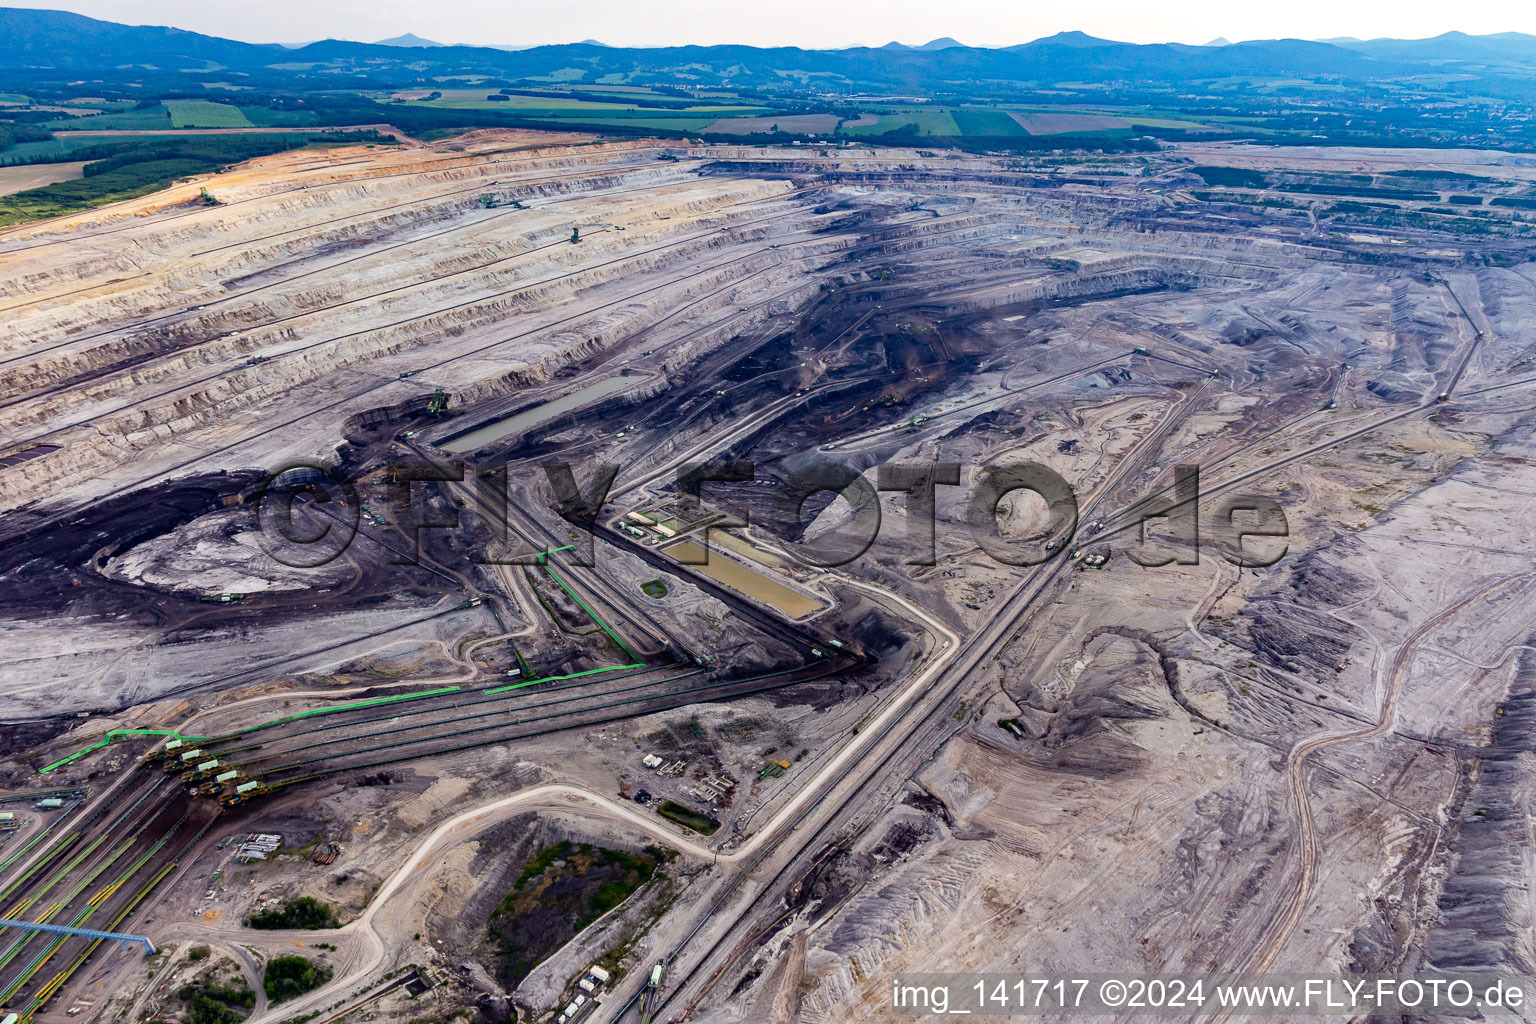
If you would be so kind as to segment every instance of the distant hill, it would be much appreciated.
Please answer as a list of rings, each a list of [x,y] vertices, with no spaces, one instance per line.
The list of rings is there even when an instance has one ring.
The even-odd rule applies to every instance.
[[[1512,32],[1477,36],[1455,31],[1426,39],[1410,40],[1384,38],[1367,40],[1339,40],[1333,45],[1374,56],[1425,61],[1453,60],[1458,61],[1513,61],[1523,66],[1536,64],[1536,36]]]
[[[1137,44],[1126,44],[1091,36],[1080,31],[1063,31],[1050,36],[1007,48],[1011,50],[1046,47],[1091,48],[1105,46],[1133,46]]]
[[[285,51],[282,47],[239,42],[168,27],[130,26],[94,19],[65,11],[0,8],[0,66],[26,67],[83,68],[130,65],[177,69],[205,67],[209,62],[232,66],[264,65]]]
[[[964,45],[951,37],[941,37],[920,45],[913,46],[894,41],[885,45],[882,49],[896,49],[916,51],[933,51],[959,47],[964,47]]]
[[[408,32],[401,35],[377,41],[374,45],[402,47],[419,47],[434,48],[448,45],[420,37]]]
[[[1536,86],[1536,37],[1514,33],[1480,36],[1452,33],[1423,40],[1313,41],[1290,39],[1248,41],[1223,45],[1130,44],[1072,31],[1000,48],[972,47],[945,36],[925,44],[821,50],[724,45],[629,48],[593,42],[534,47],[445,45],[407,33],[375,44],[329,39],[294,48],[238,42],[165,27],[127,26],[58,11],[0,8],[0,69],[24,70],[37,81],[68,82],[84,78],[140,84],[153,77],[187,84],[183,71],[228,69],[271,87],[411,86],[433,76],[480,76],[495,80],[593,84],[614,75],[660,84],[779,88],[787,76],[815,77],[840,88],[938,92],[984,88],[1048,88],[1063,82],[1112,84],[1115,89],[1163,89],[1230,77],[1294,78],[1340,84],[1394,81],[1466,69],[1479,77],[1504,76],[1512,82],[1501,94],[1526,98]]]

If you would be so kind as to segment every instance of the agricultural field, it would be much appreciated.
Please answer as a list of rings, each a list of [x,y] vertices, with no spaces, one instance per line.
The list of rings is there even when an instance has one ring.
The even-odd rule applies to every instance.
[[[956,136],[963,134],[949,110],[942,108],[899,109],[880,113],[875,124],[858,126],[844,125],[844,131],[853,136],[871,136],[910,128],[915,135]]]
[[[1090,112],[1054,110],[1014,110],[973,107],[925,107],[862,113],[858,119],[845,120],[840,130],[852,136],[876,136],[915,124],[914,134],[923,135],[978,138],[1015,138],[1034,135],[1080,134],[1106,132],[1129,133],[1134,125],[1127,118]],[[1149,126],[1196,130],[1207,127],[1196,123],[1138,118],[1135,123]]]
[[[157,190],[176,178],[194,173],[200,168],[188,161],[152,161],[126,170],[86,177],[82,174],[8,194],[0,199],[0,226],[74,213],[121,200],[138,197]],[[13,169],[31,171],[33,166]],[[35,165],[49,168],[59,165]]]
[[[67,160],[74,151],[100,145],[100,138],[56,137],[48,140],[18,143],[0,151],[0,164],[40,163],[59,160]]]
[[[237,107],[205,100],[166,100],[163,105],[167,108],[173,128],[245,128],[255,126]]]
[[[583,91],[598,93],[611,93],[615,95],[628,95],[650,97],[655,97],[665,95],[650,87],[637,85],[629,85],[615,82],[613,83],[605,83],[585,84],[581,87]]]
[[[237,109],[248,121],[251,125],[259,127],[308,127],[319,123],[317,116],[312,110],[276,110],[263,106],[242,106]]]
[[[1016,112],[1012,116],[1029,135],[1044,135],[1124,130],[1129,128],[1129,123],[1124,118],[1101,114],[1051,111]]]
[[[557,69],[546,74],[529,76],[529,81],[538,81],[554,83],[580,82],[587,74],[587,69],[578,67],[566,67]]]
[[[829,133],[836,131],[840,118],[834,114],[804,114],[800,115],[766,115],[751,117],[720,118],[709,126],[709,131],[734,134],[769,133],[777,130],[788,133],[806,134]]]
[[[0,167],[0,197],[60,182],[75,180],[83,176],[84,161],[75,161]]]
[[[1305,79],[1243,76],[1232,76],[1223,78],[1206,80],[1198,83],[1211,89],[1234,91],[1238,90],[1247,91],[1251,90],[1270,94],[1298,90],[1325,92],[1338,92],[1347,91],[1347,87],[1339,83],[1314,81]],[[1418,82],[1425,82],[1428,76],[1418,76]]]
[[[1003,110],[962,108],[952,111],[952,115],[962,135],[977,137],[999,137],[1017,136],[1028,134],[1016,118]]]
[[[43,125],[51,130],[142,130],[169,129],[174,127],[169,111],[165,105],[157,105],[149,108],[71,117],[65,117],[47,122]]]
[[[1133,129],[1144,128],[1151,128],[1182,131],[1192,134],[1219,133],[1229,130],[1227,127],[1209,123],[1173,118],[1150,116],[1146,117],[1130,115],[1128,119]]]

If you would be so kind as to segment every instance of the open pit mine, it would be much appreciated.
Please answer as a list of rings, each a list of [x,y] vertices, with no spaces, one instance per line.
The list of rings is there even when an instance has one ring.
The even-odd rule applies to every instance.
[[[1536,492],[1536,266],[1519,231],[1340,230],[1313,191],[1262,200],[1202,180],[1194,166],[1379,176],[1425,166],[1424,153],[1170,143],[1154,153],[992,157],[866,146],[712,146],[493,130],[432,142],[287,151],[82,214],[0,230],[0,919],[0,1021],[557,1021],[853,1024],[890,1018],[892,979],[911,972],[1530,971],[1536,579],[1527,550]],[[1515,157],[1437,150],[1433,166],[1494,194],[1529,188],[1536,171]]]

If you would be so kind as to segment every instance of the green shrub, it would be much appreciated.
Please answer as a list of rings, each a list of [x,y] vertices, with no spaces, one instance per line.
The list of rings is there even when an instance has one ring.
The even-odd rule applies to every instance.
[[[298,955],[290,955],[275,958],[268,963],[264,976],[264,988],[269,1000],[274,1003],[284,1002],[309,992],[323,984],[332,976],[331,968]]]
[[[238,1024],[246,1018],[255,1004],[255,992],[242,985],[223,985],[212,982],[183,986],[178,993],[180,1000],[188,1006],[188,1018],[192,1024]]]
[[[307,896],[287,901],[280,906],[253,914],[246,922],[247,927],[263,930],[299,929],[306,930],[339,928],[340,924],[332,908],[327,904]]]

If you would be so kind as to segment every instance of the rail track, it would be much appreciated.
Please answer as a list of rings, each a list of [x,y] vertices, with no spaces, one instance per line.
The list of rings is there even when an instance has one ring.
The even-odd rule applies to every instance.
[[[103,806],[60,836],[52,848],[0,888],[0,905],[10,917],[105,931],[115,930],[175,867],[190,845],[219,814],[217,805],[194,803],[174,781],[142,768],[136,768],[119,802]],[[9,930],[0,933],[0,1005],[28,1022],[99,949],[102,939]]]

